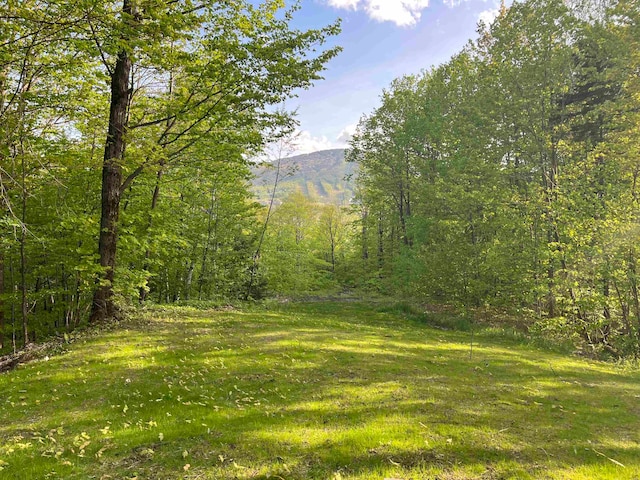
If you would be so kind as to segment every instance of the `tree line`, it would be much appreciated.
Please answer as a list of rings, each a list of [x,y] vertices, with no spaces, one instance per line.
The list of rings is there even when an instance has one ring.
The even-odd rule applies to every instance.
[[[318,79],[327,62],[340,50],[325,43],[340,30],[338,23],[317,29],[301,30],[291,27],[300,3],[285,9],[281,0],[249,1],[67,0],[25,1],[1,0],[0,15],[0,350],[25,345],[38,336],[68,330],[87,320],[103,323],[117,315],[119,304],[150,299],[160,301],[240,295],[245,287],[259,227],[258,206],[249,194],[249,160],[268,143],[291,131],[295,124],[293,115],[278,108],[282,102]]]
[[[338,24],[304,32],[289,27],[298,6],[283,11],[280,0],[219,2],[159,2],[155,0],[14,2],[0,0],[0,194],[0,349],[18,348],[40,336],[69,330],[86,321],[103,322],[117,315],[118,305],[140,302],[203,301],[224,298],[256,298],[266,294],[334,293],[347,288],[421,301],[452,303],[460,306],[505,308],[536,318],[535,329],[576,339],[594,351],[617,357],[640,354],[639,232],[638,179],[640,172],[640,10],[635,0],[568,2],[557,0],[527,0],[502,9],[492,25],[479,24],[478,37],[446,63],[418,74],[398,78],[383,92],[379,108],[361,120],[346,157],[359,165],[355,197],[348,208],[320,204],[294,193],[276,208],[257,205],[249,191],[250,161],[271,142],[288,137],[295,123],[291,114],[275,108],[298,89],[310,86],[337,51],[324,43],[338,32]]]
[[[640,265],[639,175],[640,171],[640,8],[635,0],[572,3],[558,0],[527,0],[502,9],[492,25],[480,24],[477,38],[446,63],[421,74],[398,77],[382,95],[380,107],[361,120],[347,157],[360,165],[356,206],[359,213],[360,263],[363,275],[385,292],[427,300],[453,302],[466,307],[483,306],[508,307],[535,315],[538,328],[573,336],[594,349],[617,357],[640,353]]]

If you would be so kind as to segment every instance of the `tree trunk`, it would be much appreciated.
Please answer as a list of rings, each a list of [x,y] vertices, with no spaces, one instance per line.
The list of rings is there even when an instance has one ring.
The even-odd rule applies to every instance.
[[[335,251],[336,247],[335,234],[333,231],[331,234],[331,264],[332,266],[331,270],[335,275],[336,259]]]
[[[190,295],[195,265],[193,260],[192,258],[189,262],[185,282],[185,300],[189,300],[190,299]]]
[[[384,233],[382,216],[380,213],[378,220],[378,268],[382,268],[384,261],[384,252],[383,237]]]
[[[28,304],[26,280],[26,257],[25,253],[26,233],[26,228],[23,223],[20,241],[20,270],[21,292],[21,306],[22,322],[23,344],[25,346],[29,344],[28,327]],[[26,203],[24,199],[22,203]]]
[[[105,321],[117,314],[113,296],[113,284],[116,264],[117,242],[118,237],[117,226],[120,206],[122,177],[122,164],[125,148],[125,137],[127,126],[127,114],[130,97],[129,87],[132,65],[128,52],[123,48],[118,54],[114,71],[111,75],[111,91],[110,112],[107,137],[105,145],[102,176],[101,215],[101,222],[99,244],[100,265],[104,268],[104,276],[94,292],[90,321],[93,323]],[[132,11],[130,0],[123,0],[123,11],[126,16],[131,15]]]
[[[3,297],[4,293],[4,251],[0,245],[0,349],[1,351],[4,347],[5,312],[4,313],[5,305]],[[0,71],[0,112],[4,110],[5,99],[6,81],[8,66],[4,66]],[[6,202],[7,206],[9,203],[9,199],[4,197],[5,194],[4,187],[0,190],[0,202]],[[0,153],[0,162],[5,163],[5,156]],[[4,185],[4,180],[2,177],[2,171],[0,171],[0,184]],[[1,127],[0,129],[0,134],[3,134]],[[3,216],[9,212],[3,212]]]
[[[27,198],[26,173],[25,156],[22,146],[22,138],[21,141],[21,179],[22,183],[21,187],[21,225],[20,248],[20,270],[21,292],[22,334],[23,332],[23,345],[26,346],[30,343],[28,332],[28,304],[26,278],[26,254],[25,250],[27,229],[26,224]]]
[[[361,231],[362,247],[362,258],[365,262],[369,259],[368,244],[367,220],[368,214],[366,207],[363,207],[362,212],[362,227]]]
[[[12,300],[11,305],[11,316],[12,348],[14,355],[17,351],[16,316],[16,302]],[[13,259],[13,255],[9,255],[9,268],[10,282],[12,286],[13,290],[14,297],[17,296],[18,286],[15,280]]]
[[[628,269],[628,273],[631,289],[633,308],[635,316],[636,322],[636,336],[638,339],[639,345],[640,347],[640,296],[638,287],[637,282],[637,269],[635,256],[633,252],[629,252],[628,262],[629,266]]]
[[[208,212],[207,238],[203,250],[201,265],[201,269],[198,282],[198,300],[202,300],[202,296],[204,285],[207,280],[207,263],[209,251],[211,247],[212,238],[217,238],[216,229],[217,231],[217,214],[215,220],[214,219],[216,204],[216,191],[215,187],[212,187],[210,208]]]
[[[160,184],[164,171],[164,162],[160,162],[160,166],[156,176],[156,182],[152,196],[152,198],[147,227],[147,233],[148,237],[153,225],[153,212],[158,204]],[[139,292],[139,302],[141,305],[145,302],[148,292],[148,286],[141,286]],[[145,259],[143,269],[146,272],[149,268],[149,260],[151,253],[150,249],[147,247],[145,254]],[[148,284],[149,280],[148,276],[146,283]]]
[[[399,186],[399,190],[398,197],[396,203],[398,210],[399,218],[401,225],[401,235],[404,245],[409,246],[409,241],[407,233],[406,221],[405,214],[405,193],[404,188],[402,182]]]
[[[278,154],[273,188],[271,192],[269,204],[264,222],[260,234],[257,246],[252,258],[252,264],[249,271],[249,280],[244,297],[246,301],[252,296],[254,284],[258,273],[260,255],[265,236],[271,216],[273,210],[276,193],[280,180],[281,166],[283,155],[283,146],[281,142]]]
[[[5,318],[4,307],[5,307],[3,298],[4,292],[4,252],[0,250],[0,350],[4,349],[4,340]]]
[[[611,320],[611,313],[609,305],[610,297],[610,282],[608,278],[603,278],[603,292],[604,300],[603,315],[607,320]]]

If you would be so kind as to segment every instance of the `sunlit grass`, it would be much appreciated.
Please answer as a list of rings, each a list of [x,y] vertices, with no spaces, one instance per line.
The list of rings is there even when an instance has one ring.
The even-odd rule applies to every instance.
[[[271,310],[200,312],[190,309],[158,309],[124,328],[70,344],[69,353],[22,367],[0,377],[0,477],[10,479],[68,478],[125,479],[189,478],[194,479],[385,479],[507,479],[632,479],[640,477],[640,374],[635,371],[532,348],[512,340],[477,333],[471,358],[468,332],[443,331],[403,318],[401,312],[386,312],[360,304],[310,304],[281,306]]]

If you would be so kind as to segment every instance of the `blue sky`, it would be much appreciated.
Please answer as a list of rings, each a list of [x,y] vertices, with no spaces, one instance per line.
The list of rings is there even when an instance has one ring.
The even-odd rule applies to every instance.
[[[297,109],[300,126],[297,153],[305,153],[322,149],[342,147],[361,116],[374,110],[378,104],[381,92],[395,78],[405,74],[416,73],[444,62],[463,47],[469,39],[475,38],[478,19],[490,20],[497,12],[499,5],[495,0],[370,0],[302,0],[302,8],[296,14],[295,26],[299,28],[318,28],[342,17],[342,33],[329,43],[343,46],[343,52],[330,62],[322,80],[309,90],[298,92],[299,96],[285,104],[288,109]]]

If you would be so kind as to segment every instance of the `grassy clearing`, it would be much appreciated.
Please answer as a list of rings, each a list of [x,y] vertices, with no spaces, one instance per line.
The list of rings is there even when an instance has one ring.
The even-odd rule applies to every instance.
[[[72,344],[68,353],[0,375],[0,478],[15,479],[63,478],[95,479],[411,479],[636,479],[640,477],[640,373],[541,350],[493,336],[477,336],[473,359],[469,358],[469,333],[438,330],[361,304],[315,304],[283,306],[271,311],[232,311],[218,312],[177,309],[156,312],[122,329]]]

